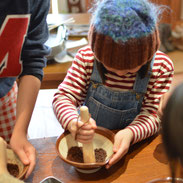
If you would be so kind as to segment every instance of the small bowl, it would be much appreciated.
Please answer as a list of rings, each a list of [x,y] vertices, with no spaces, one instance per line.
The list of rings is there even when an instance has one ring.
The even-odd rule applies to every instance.
[[[165,177],[167,178],[163,178],[155,179],[154,180],[147,182],[150,183],[172,183],[172,178],[170,177]],[[183,179],[181,178],[175,178],[175,182],[173,183],[183,183]]]
[[[25,177],[25,175],[28,169],[28,166],[25,166],[14,152],[11,148],[8,147],[6,150],[7,154],[7,163],[17,165],[19,169],[19,173],[16,178],[21,179],[19,180],[23,180]]]
[[[86,163],[80,163],[68,160],[67,157],[68,151],[71,147],[76,146],[82,147],[82,144],[76,141],[75,141],[70,132],[67,131],[62,134],[57,140],[56,145],[56,149],[59,156],[62,160],[71,165],[75,167],[79,172],[86,173],[93,173],[97,171],[103,166],[107,164],[110,158],[113,154],[114,134],[113,132],[107,129],[102,127],[98,127],[95,131],[95,134],[93,140],[93,148],[95,149],[97,148],[101,148],[105,150],[107,154],[107,156],[104,162]]]

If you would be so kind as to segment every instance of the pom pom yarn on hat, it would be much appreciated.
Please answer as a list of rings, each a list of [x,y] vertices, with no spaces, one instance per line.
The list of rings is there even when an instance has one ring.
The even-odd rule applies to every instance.
[[[157,11],[154,11],[155,8],[152,8],[151,4],[147,1],[143,0],[103,0],[99,5],[94,15],[93,23],[96,28],[96,31],[105,35],[107,35],[117,42],[117,41],[121,41],[125,43],[127,41],[132,38],[140,38],[148,35],[154,32],[156,26],[157,18]]]
[[[147,0],[103,0],[98,2],[95,10],[94,10],[91,22],[91,25],[88,36],[91,47],[97,59],[105,65],[117,69],[131,69],[136,67],[150,60],[153,56],[159,47],[160,42],[157,27],[159,8]]]

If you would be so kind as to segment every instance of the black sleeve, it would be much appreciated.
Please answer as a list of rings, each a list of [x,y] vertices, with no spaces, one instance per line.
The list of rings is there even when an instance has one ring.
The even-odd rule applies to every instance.
[[[30,0],[30,12],[31,16],[27,35],[25,39],[24,45],[22,51],[21,59],[23,62],[23,70],[20,76],[20,77],[24,75],[33,75],[37,77],[41,80],[42,80],[43,74],[43,69],[46,65],[46,60],[45,56],[49,54],[50,52],[50,48],[43,44],[47,41],[49,34],[46,19],[49,9],[50,4],[50,0]]]

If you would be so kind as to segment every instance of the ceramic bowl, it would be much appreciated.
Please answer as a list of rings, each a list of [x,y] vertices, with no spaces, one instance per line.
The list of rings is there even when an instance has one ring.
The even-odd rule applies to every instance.
[[[172,178],[171,177],[167,177],[165,178],[161,178],[150,181],[147,183],[172,183]],[[183,183],[183,179],[181,178],[175,178],[175,182],[173,183]]]
[[[102,127],[98,127],[95,131],[95,134],[93,140],[93,147],[94,149],[99,148],[101,148],[105,150],[107,154],[107,156],[104,162],[88,163],[80,163],[68,160],[67,157],[68,151],[71,147],[76,146],[82,147],[82,144],[78,142],[76,142],[70,133],[70,132],[67,131],[62,134],[57,140],[56,145],[56,149],[59,156],[62,160],[71,165],[75,167],[79,172],[86,173],[93,173],[97,171],[103,166],[107,164],[110,158],[113,154],[114,134],[113,132],[107,129]]]
[[[7,155],[7,163],[17,165],[19,169],[19,173],[16,178],[23,180],[28,169],[28,166],[26,166],[22,163],[18,157],[13,151],[12,149],[8,148],[6,149]]]

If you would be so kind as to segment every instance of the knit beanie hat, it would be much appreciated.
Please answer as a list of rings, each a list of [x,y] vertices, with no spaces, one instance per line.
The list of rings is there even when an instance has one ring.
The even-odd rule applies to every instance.
[[[160,9],[155,4],[151,3],[147,0],[99,0],[95,7],[92,16],[91,23],[88,35],[88,39],[95,56],[98,61],[109,67],[120,70],[132,69],[145,63],[151,60],[153,56],[158,49],[160,44],[159,36],[157,26],[158,14]]]

